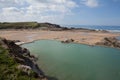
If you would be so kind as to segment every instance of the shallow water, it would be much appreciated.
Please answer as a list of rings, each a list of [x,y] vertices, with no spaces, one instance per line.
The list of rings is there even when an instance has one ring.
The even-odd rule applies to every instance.
[[[60,42],[51,40],[39,40],[41,41],[36,41],[33,43],[25,44],[21,46],[28,48],[33,54],[39,57],[38,63],[40,67],[47,75],[55,77],[59,80],[120,80],[120,50],[118,49],[103,47],[96,46],[94,47],[89,46],[80,44],[74,44],[72,43],[68,44],[64,44]]]

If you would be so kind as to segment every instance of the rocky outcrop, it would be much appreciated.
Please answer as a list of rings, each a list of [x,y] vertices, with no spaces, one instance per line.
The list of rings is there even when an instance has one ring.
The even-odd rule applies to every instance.
[[[105,37],[101,42],[97,42],[96,45],[100,45],[112,47],[116,48],[120,48],[120,41],[114,37]]]
[[[17,69],[22,70],[25,74],[30,75],[31,69],[32,71],[31,67],[24,65],[19,65],[18,64]]]
[[[63,43],[70,43],[75,41],[72,39],[68,39],[60,42]]]
[[[13,58],[17,63],[19,63],[18,67],[17,68],[22,70],[22,71],[28,75],[29,75],[30,71],[32,71],[36,74],[35,77],[39,78],[41,80],[48,80],[46,76],[43,71],[39,68],[36,62],[36,60],[37,60],[35,56],[31,55],[28,49],[20,47],[21,46],[16,45],[14,41],[12,41],[4,39],[0,39],[0,43],[2,44],[2,48],[3,47],[9,51],[9,56]]]

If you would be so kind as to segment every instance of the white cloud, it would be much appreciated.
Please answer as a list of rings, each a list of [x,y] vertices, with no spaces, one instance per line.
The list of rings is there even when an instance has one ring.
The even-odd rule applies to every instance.
[[[13,7],[14,6],[15,7],[24,5],[24,2],[26,1],[22,0],[0,0],[0,8],[9,7]]]
[[[63,20],[61,19],[65,17],[64,16],[69,14],[71,13],[73,8],[77,7],[77,4],[72,0],[0,0],[0,13],[1,11],[0,17],[0,21],[3,21],[1,22],[6,21],[6,22],[9,21],[40,21],[38,22],[45,21],[55,22],[61,20]]]
[[[97,7],[99,6],[98,1],[99,0],[82,0],[82,4],[83,4],[87,6],[92,8]]]

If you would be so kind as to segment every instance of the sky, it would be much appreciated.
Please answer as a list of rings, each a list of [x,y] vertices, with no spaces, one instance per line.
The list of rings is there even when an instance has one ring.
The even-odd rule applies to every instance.
[[[25,22],[30,21],[43,22],[47,22],[59,24],[71,24],[88,25],[116,25],[120,26],[120,0],[0,0],[0,22]]]

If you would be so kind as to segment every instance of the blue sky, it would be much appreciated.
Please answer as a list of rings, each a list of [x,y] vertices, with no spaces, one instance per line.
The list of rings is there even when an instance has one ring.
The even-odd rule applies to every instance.
[[[8,22],[31,21],[44,22],[48,22],[60,24],[73,24],[90,25],[120,25],[120,0],[0,0],[0,22]]]

